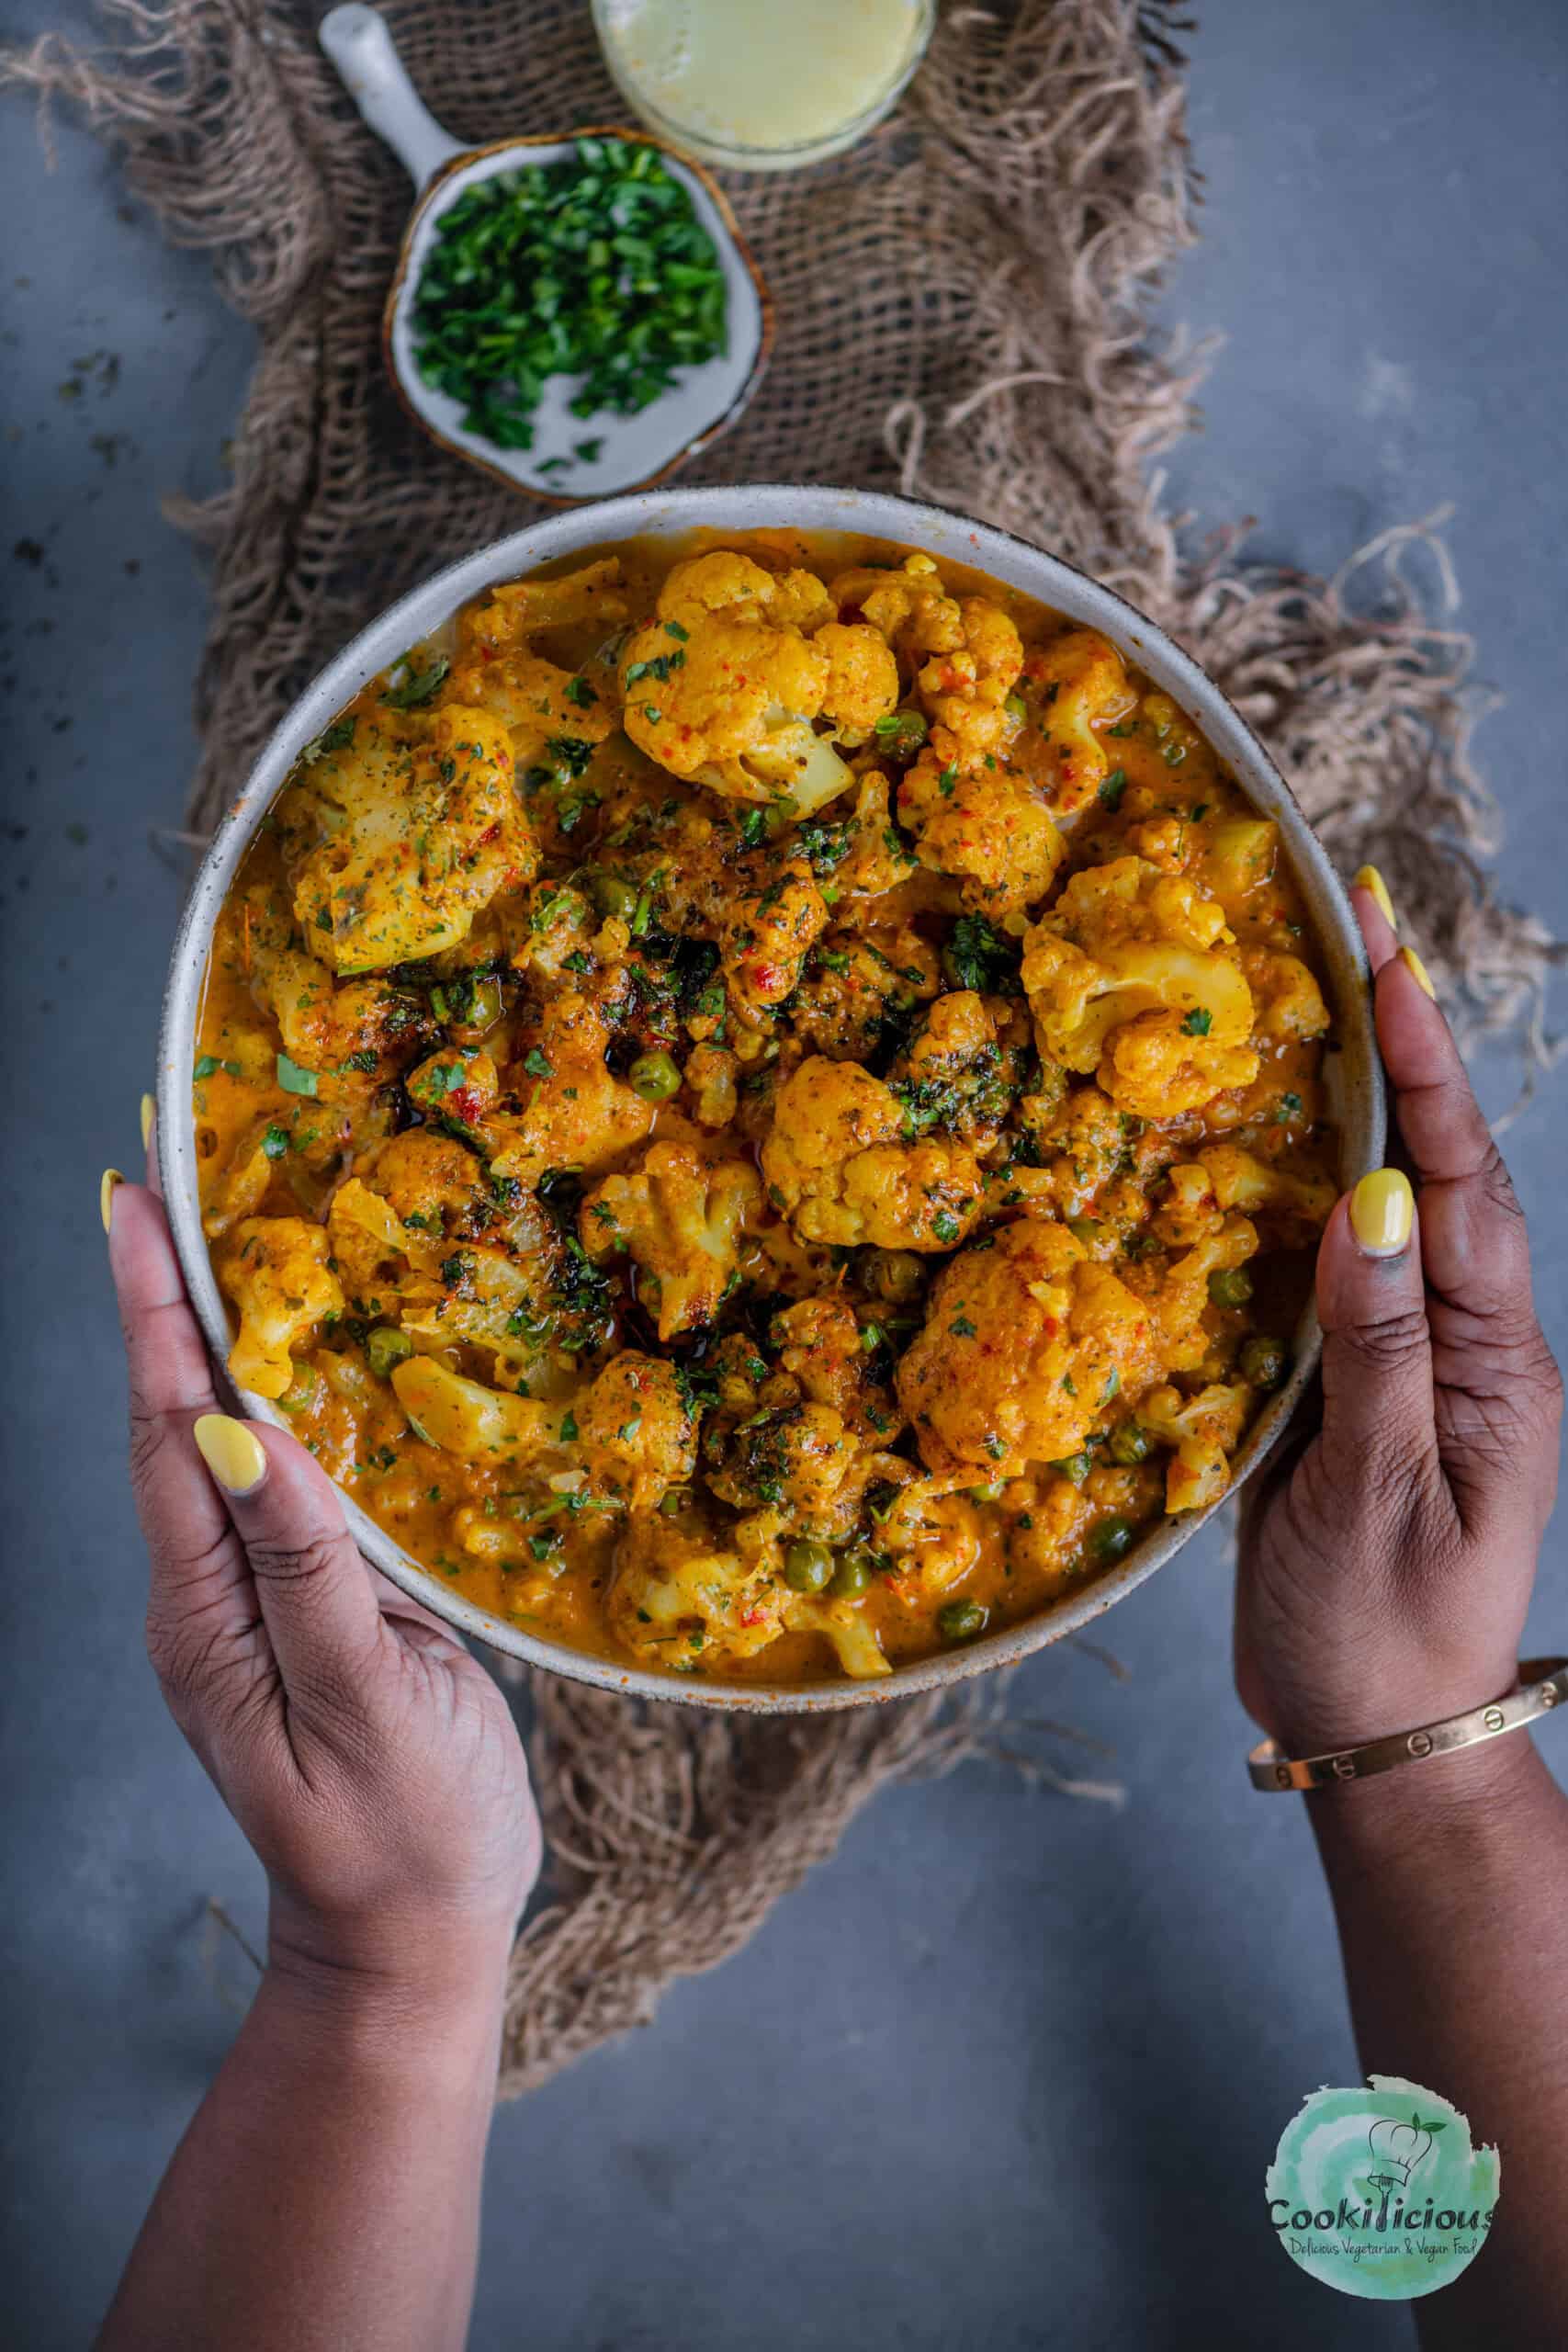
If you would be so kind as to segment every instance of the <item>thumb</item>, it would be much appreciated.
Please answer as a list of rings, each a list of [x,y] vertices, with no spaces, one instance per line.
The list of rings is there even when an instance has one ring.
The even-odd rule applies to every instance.
[[[1322,1364],[1324,1455],[1337,1480],[1359,1487],[1387,1482],[1402,1486],[1437,1467],[1432,1356],[1414,1195],[1404,1171],[1387,1167],[1369,1172],[1337,1206],[1325,1231],[1317,1263],[1316,1301],[1325,1338]]]
[[[247,1554],[260,1612],[288,1699],[361,1713],[382,1635],[380,1612],[369,1569],[352,1541],[336,1489],[305,1449],[284,1430],[213,1413],[198,1418],[192,1432]]]

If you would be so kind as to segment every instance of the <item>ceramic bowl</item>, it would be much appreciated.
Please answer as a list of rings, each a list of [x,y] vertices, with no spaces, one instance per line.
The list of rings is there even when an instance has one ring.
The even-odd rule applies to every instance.
[[[534,498],[567,507],[654,485],[704,449],[740,414],[760,379],[773,343],[773,311],[766,288],[723,194],[705,170],[648,131],[604,126],[515,137],[475,148],[464,146],[434,119],[412,86],[378,11],[354,0],[329,12],[318,35],[366,121],[396,153],[420,191],[400,246],[383,314],[383,351],[393,388],[411,416],[436,443]],[[535,447],[526,450],[505,449],[466,427],[464,403],[424,381],[418,366],[413,315],[421,275],[445,213],[470,187],[497,175],[568,160],[582,138],[606,138],[658,150],[669,173],[685,187],[721,263],[727,291],[728,350],[702,366],[682,369],[672,389],[629,418],[601,413],[585,421],[569,413],[575,379],[557,376],[547,382],[535,420]],[[597,456],[585,460],[571,454],[586,441],[599,444]],[[561,458],[570,462],[570,478],[554,469]]]
[[[1194,662],[1128,604],[1055,558],[1004,533],[901,498],[809,485],[655,491],[554,515],[453,563],[375,621],[326,667],[279,726],[219,829],[194,883],[175,947],[160,1038],[158,1107],[159,1161],[175,1244],[205,1337],[220,1364],[232,1337],[200,1225],[190,1081],[206,967],[215,920],[250,841],[302,750],[364,684],[481,592],[551,561],[630,537],[679,537],[697,528],[739,531],[788,527],[872,535],[976,567],[1077,623],[1101,630],[1191,718],[1259,811],[1275,821],[1322,951],[1339,1049],[1327,1057],[1331,1109],[1341,1137],[1340,1182],[1347,1185],[1382,1159],[1385,1108],[1364,953],[1346,893],[1280,775],[1255,737]],[[1206,1511],[1156,1526],[1116,1567],[1070,1589],[1031,1619],[872,1682],[836,1681],[786,1689],[667,1676],[556,1645],[482,1611],[422,1567],[345,1496],[349,1522],[365,1555],[389,1577],[457,1628],[528,1663],[626,1694],[753,1712],[823,1712],[937,1690],[1021,1657],[1090,1623],[1175,1558],[1211,1515]],[[1309,1308],[1296,1335],[1292,1374],[1250,1430],[1235,1464],[1238,1480],[1255,1467],[1278,1437],[1311,1378],[1320,1352],[1316,1322]],[[247,1394],[244,1410],[282,1425],[275,1407]]]

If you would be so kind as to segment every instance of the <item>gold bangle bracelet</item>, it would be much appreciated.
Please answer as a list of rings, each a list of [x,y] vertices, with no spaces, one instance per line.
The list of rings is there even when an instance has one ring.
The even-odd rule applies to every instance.
[[[1561,1705],[1568,1706],[1568,1658],[1522,1660],[1516,1690],[1492,1703],[1442,1721],[1350,1748],[1292,1760],[1283,1757],[1276,1741],[1265,1738],[1247,1757],[1247,1770],[1254,1787],[1265,1791],[1313,1791],[1388,1771],[1402,1764],[1454,1752],[1521,1728]]]

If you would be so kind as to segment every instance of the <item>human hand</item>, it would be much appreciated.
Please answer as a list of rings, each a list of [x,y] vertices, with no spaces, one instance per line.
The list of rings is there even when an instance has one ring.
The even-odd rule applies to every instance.
[[[267,1871],[270,1964],[276,1971],[381,1985],[422,2002],[463,1989],[495,2004],[518,1913],[538,1872],[540,1837],[522,1747],[502,1692],[444,1625],[367,1566],[349,1535],[338,1492],[307,1451],[284,1430],[222,1417],[159,1199],[149,1189],[106,1182],[105,1213],[130,1366],[132,1480],[152,1560],[147,1647],[170,1710]]]
[[[1352,893],[1374,973],[1375,1016],[1400,1140],[1415,1172],[1416,1192],[1399,1170],[1377,1171],[1337,1204],[1320,1245],[1315,1290],[1324,1335],[1320,1423],[1290,1440],[1244,1497],[1235,1635],[1237,1689],[1247,1710],[1293,1754],[1325,1752],[1477,1707],[1511,1688],[1540,1543],[1555,1498],[1562,1384],[1533,1310],[1524,1219],[1442,1013],[1371,890]]]

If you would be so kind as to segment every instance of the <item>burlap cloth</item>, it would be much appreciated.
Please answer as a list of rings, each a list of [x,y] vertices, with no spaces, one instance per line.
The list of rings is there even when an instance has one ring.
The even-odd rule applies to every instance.
[[[1470,1031],[1511,1034],[1529,1073],[1544,1060],[1543,983],[1558,951],[1540,924],[1496,905],[1478,863],[1495,841],[1496,809],[1468,761],[1467,640],[1433,616],[1400,568],[1421,547],[1431,604],[1452,608],[1445,557],[1427,528],[1389,533],[1329,582],[1238,564],[1233,532],[1197,561],[1183,554],[1148,461],[1186,428],[1203,356],[1150,337],[1145,314],[1162,271],[1194,234],[1195,175],[1186,140],[1178,18],[1162,0],[1018,0],[1014,6],[944,8],[930,57],[896,119],[852,157],[807,174],[731,179],[728,191],[776,295],[780,334],[770,375],[741,423],[690,471],[705,481],[795,479],[896,487],[1010,527],[1115,585],[1187,644],[1262,733],[1342,867],[1374,858]],[[439,453],[409,425],[383,382],[377,339],[380,303],[412,193],[398,165],[363,127],[313,41],[314,8],[266,0],[112,0],[113,52],[87,60],[48,37],[0,75],[73,103],[122,155],[129,181],[176,243],[209,249],[223,298],[257,329],[260,353],[222,494],[175,517],[213,553],[213,617],[196,691],[202,751],[191,824],[205,827],[308,675],[374,612],[444,561],[530,519],[529,503]],[[925,1701],[799,1724],[644,1708],[543,1675],[533,1685],[535,1768],[552,1858],[549,1896],[515,1947],[501,2090],[513,2096],[652,2013],[667,1984],[731,1955],[883,1784],[949,1764],[990,1739],[985,1704],[952,1713]],[[581,0],[383,0],[400,50],[437,118],[468,141],[621,118]]]

